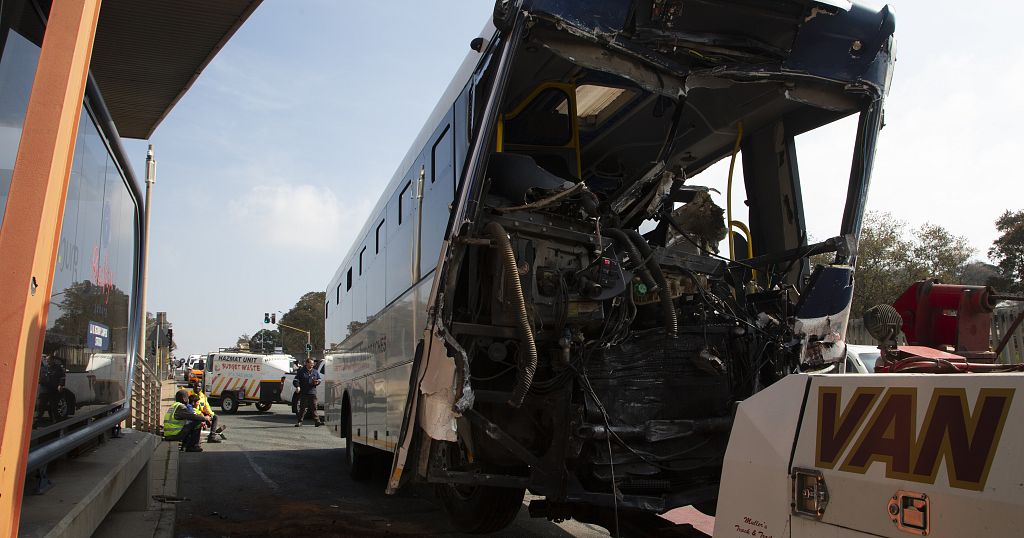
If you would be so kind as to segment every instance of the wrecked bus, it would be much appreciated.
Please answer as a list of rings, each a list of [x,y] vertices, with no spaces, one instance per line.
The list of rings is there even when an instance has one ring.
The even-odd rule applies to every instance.
[[[604,524],[687,505],[713,512],[734,404],[792,373],[817,369],[843,360],[856,248],[893,60],[894,17],[889,9],[842,1],[608,0],[598,1],[498,0],[492,18],[379,200],[326,290],[327,358],[338,373],[326,389],[328,424],[347,441],[347,460],[353,477],[368,472],[364,460],[377,450],[394,453],[389,493],[412,481],[434,483],[454,524],[465,532],[489,532],[509,524],[520,508],[526,490],[545,499],[530,504],[531,515],[557,519],[572,518]],[[852,115],[859,119],[850,162],[833,163],[850,171],[840,229],[824,242],[808,240],[794,137]],[[720,160],[743,173],[726,193],[747,203],[715,205],[701,173]],[[823,255],[831,262],[813,267],[809,257]]]

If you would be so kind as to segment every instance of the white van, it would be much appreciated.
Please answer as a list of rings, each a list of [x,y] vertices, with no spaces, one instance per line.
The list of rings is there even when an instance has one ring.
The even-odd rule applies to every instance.
[[[247,353],[225,352],[209,353],[205,363],[206,369],[203,378],[203,388],[212,403],[219,403],[222,410],[228,413],[235,413],[240,405],[254,404],[260,412],[268,411],[273,403],[291,401],[282,399],[282,390],[286,377],[290,371],[287,366],[292,359],[289,355],[271,356]]]

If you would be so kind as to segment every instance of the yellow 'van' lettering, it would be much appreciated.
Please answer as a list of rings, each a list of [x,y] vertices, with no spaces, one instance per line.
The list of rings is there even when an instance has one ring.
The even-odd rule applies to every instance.
[[[981,389],[971,413],[966,390],[962,388],[941,388],[933,390],[924,420],[917,420],[917,387],[889,387],[879,399],[881,388],[858,388],[840,413],[842,387],[820,387],[818,394],[818,422],[815,460],[818,467],[832,469],[844,454],[840,471],[864,474],[874,461],[883,463],[886,477],[934,484],[940,463],[944,461],[950,484],[954,487],[973,490],[983,490],[1001,437],[1015,389]]]

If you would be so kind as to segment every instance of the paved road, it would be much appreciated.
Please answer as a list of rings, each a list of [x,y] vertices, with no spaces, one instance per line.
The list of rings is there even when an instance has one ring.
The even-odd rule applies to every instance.
[[[204,444],[204,453],[183,453],[180,460],[179,495],[192,499],[178,505],[176,535],[183,537],[266,536],[461,536],[452,529],[429,487],[418,487],[395,496],[383,494],[388,471],[383,461],[370,480],[362,484],[348,478],[344,465],[343,440],[332,436],[328,427],[316,428],[308,424],[297,429],[287,406],[278,404],[267,414],[258,413],[253,407],[243,407],[236,415],[220,415],[229,440],[219,444]],[[608,536],[604,529],[576,522],[554,523],[529,518],[524,507],[516,522],[498,536],[568,537],[573,536]]]

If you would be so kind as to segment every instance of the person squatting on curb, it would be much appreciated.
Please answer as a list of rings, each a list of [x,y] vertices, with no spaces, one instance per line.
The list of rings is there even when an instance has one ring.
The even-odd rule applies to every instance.
[[[204,450],[199,445],[202,424],[209,424],[211,420],[188,409],[189,390],[182,389],[175,392],[175,401],[164,416],[164,439],[170,441],[177,440],[181,441],[181,447],[187,452],[201,452]]]
[[[207,437],[207,442],[214,443],[219,443],[223,440],[227,439],[223,432],[227,428],[218,424],[219,420],[209,403],[207,396],[199,383],[190,383],[191,391],[190,402],[192,397],[196,397],[196,402],[193,404],[197,413],[210,419],[209,433]]]

